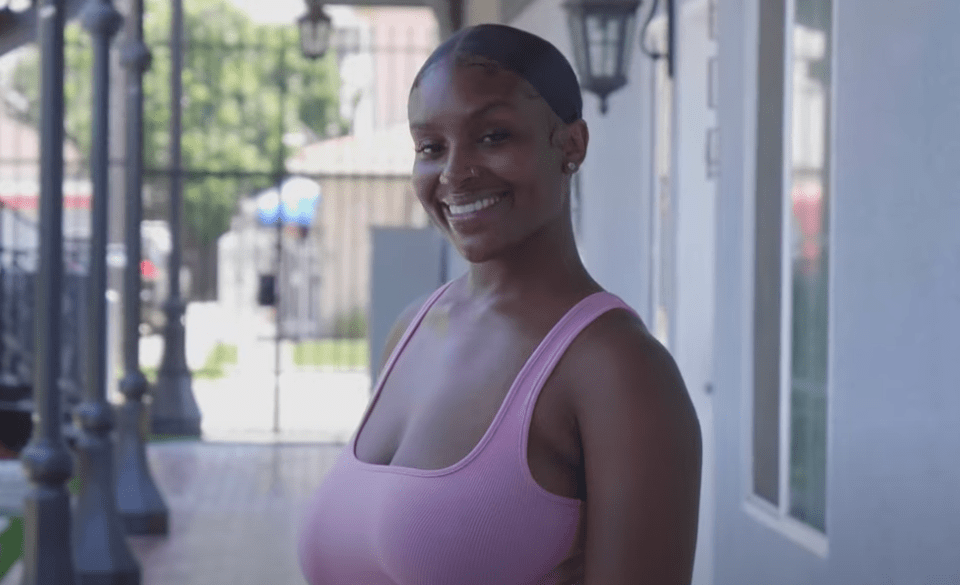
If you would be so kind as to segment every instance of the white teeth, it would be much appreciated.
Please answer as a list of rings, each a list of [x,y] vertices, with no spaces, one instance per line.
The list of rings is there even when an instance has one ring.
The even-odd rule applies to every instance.
[[[447,205],[450,215],[456,216],[475,212],[491,206],[499,201],[503,197],[499,196],[487,198],[470,204],[462,205]]]

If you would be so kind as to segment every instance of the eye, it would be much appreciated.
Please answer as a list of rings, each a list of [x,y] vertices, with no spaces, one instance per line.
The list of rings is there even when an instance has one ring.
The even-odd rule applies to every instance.
[[[430,156],[435,154],[439,151],[440,147],[438,144],[430,142],[423,142],[418,144],[416,148],[416,153],[425,155]]]
[[[510,137],[509,133],[505,131],[495,131],[485,135],[481,138],[481,142],[488,144],[501,142],[506,139]]]

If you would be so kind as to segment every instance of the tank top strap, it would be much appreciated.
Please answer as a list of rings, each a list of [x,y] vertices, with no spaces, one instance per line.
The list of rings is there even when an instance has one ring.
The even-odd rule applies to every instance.
[[[550,331],[535,351],[521,373],[522,401],[521,419],[522,443],[525,453],[529,424],[534,404],[545,382],[573,340],[590,324],[603,314],[611,310],[620,308],[625,309],[636,315],[635,311],[620,298],[605,291],[601,291],[585,298],[567,312]]]
[[[427,300],[420,308],[413,318],[400,339],[397,343],[379,375],[379,381],[375,390],[374,395],[378,394],[383,381],[386,379],[387,375],[392,369],[397,359],[408,343],[413,334],[418,328],[429,310],[449,287],[454,282],[451,280],[441,286],[430,295]]]

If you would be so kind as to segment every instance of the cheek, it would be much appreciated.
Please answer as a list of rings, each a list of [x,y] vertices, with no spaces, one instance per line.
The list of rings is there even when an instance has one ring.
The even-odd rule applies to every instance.
[[[527,189],[535,187],[540,181],[540,176],[542,172],[541,166],[535,154],[520,149],[512,151],[492,154],[486,158],[485,164],[490,171],[498,177],[511,184],[513,187]]]
[[[527,152],[522,156],[511,157],[500,165],[501,176],[518,188],[535,193],[539,197],[547,197],[555,195],[557,188],[557,176],[551,156],[547,153],[536,152],[532,153]]]
[[[428,212],[432,211],[433,205],[433,187],[434,181],[433,177],[425,174],[420,174],[415,171],[411,179],[411,184],[414,195],[419,202],[426,208]]]

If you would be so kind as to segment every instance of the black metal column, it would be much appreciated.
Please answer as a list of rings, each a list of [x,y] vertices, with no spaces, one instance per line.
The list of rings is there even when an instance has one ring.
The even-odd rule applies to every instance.
[[[185,330],[183,320],[186,304],[181,295],[180,284],[180,271],[182,263],[181,214],[182,202],[182,172],[181,139],[183,43],[183,0],[172,0],[171,71],[171,130],[170,153],[171,177],[169,218],[172,246],[168,264],[169,296],[165,304],[166,324],[164,332],[164,350],[151,407],[151,424],[153,432],[161,434],[196,436],[201,434],[201,415],[192,390],[192,377],[187,365],[185,353]]]
[[[287,88],[286,77],[286,45],[281,45],[278,64],[279,74],[279,106],[277,156],[276,165],[276,176],[277,202],[276,251],[275,306],[275,364],[273,430],[275,434],[280,432],[280,401],[282,362],[283,320],[284,297],[283,276],[283,189],[284,183],[287,178],[285,149],[283,140],[285,125]]]
[[[94,55],[93,68],[92,140],[90,157],[93,192],[91,207],[90,289],[88,303],[89,330],[86,355],[87,359],[84,383],[84,400],[74,412],[80,432],[76,445],[81,485],[75,508],[76,520],[73,526],[74,561],[79,584],[139,585],[140,581],[139,567],[126,542],[116,506],[115,491],[116,477],[113,466],[112,443],[113,411],[106,399],[107,382],[106,243],[108,235],[108,187],[109,62],[111,40],[121,27],[122,19],[109,0],[89,0],[82,14],[83,25],[91,35]]]
[[[128,70],[127,87],[127,121],[125,182],[126,194],[126,220],[125,243],[127,261],[124,276],[124,311],[123,338],[125,374],[119,385],[126,402],[119,408],[116,459],[117,473],[116,494],[117,508],[127,534],[166,534],[168,529],[168,510],[150,472],[142,434],[145,413],[143,400],[148,390],[148,383],[140,368],[139,360],[140,340],[139,328],[141,307],[141,243],[143,156],[143,76],[151,62],[151,54],[143,39],[143,0],[132,0],[128,19],[127,40],[122,53],[122,62]]]
[[[22,460],[32,486],[25,499],[24,520],[24,585],[58,585],[76,583],[72,555],[70,498],[65,483],[73,474],[73,462],[62,436],[61,399],[59,385],[61,354],[61,312],[63,248],[62,211],[64,121],[64,0],[41,0],[38,13],[38,32],[41,54],[40,89],[41,100],[40,139],[39,265],[36,292],[36,354],[34,371],[35,425],[33,438],[22,454]]]

